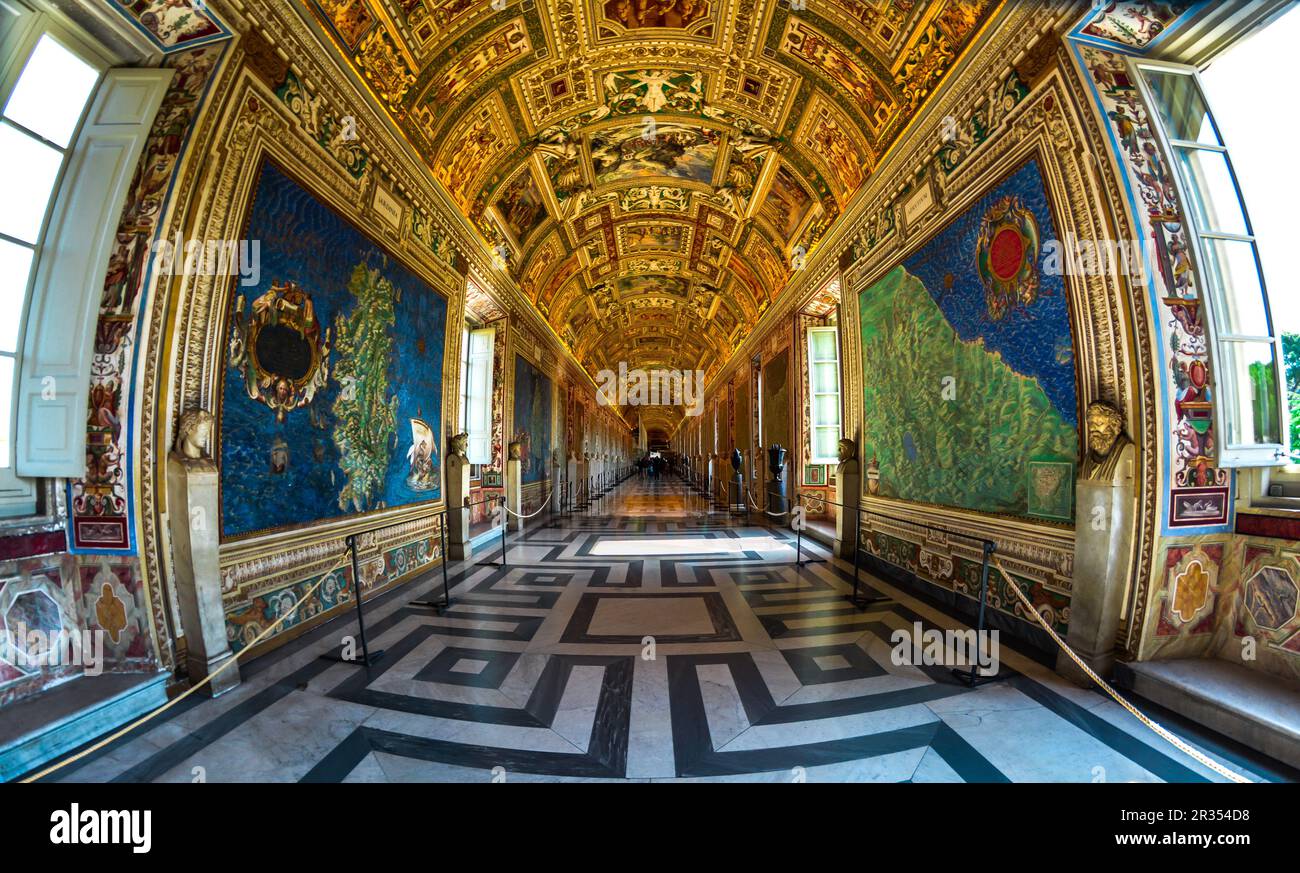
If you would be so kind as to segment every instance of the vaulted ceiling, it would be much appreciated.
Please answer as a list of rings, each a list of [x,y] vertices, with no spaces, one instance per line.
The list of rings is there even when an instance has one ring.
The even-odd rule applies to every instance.
[[[978,33],[1003,0],[591,0],[304,0],[362,79],[541,313],[591,374],[618,366],[713,371],[727,360]],[[648,426],[673,424],[681,410],[642,410]]]

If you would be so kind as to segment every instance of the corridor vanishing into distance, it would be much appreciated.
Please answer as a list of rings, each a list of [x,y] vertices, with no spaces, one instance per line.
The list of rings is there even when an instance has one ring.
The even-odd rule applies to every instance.
[[[628,780],[758,780],[778,782],[1224,781],[1153,734],[1106,696],[1074,686],[1038,662],[1001,646],[1001,680],[972,689],[954,679],[948,667],[896,664],[892,632],[962,627],[943,612],[863,572],[864,592],[886,597],[863,608],[850,603],[854,568],[841,560],[795,566],[795,532],[708,510],[708,502],[677,478],[632,477],[580,512],[509,534],[507,566],[500,567],[499,537],[491,537],[481,553],[450,567],[451,606],[443,612],[410,603],[441,594],[441,572],[365,602],[370,648],[386,650],[372,668],[322,659],[356,628],[350,612],[245,667],[241,686],[218,698],[194,697],[140,730],[54,775],[68,781],[230,782],[341,782]],[[1251,755],[1178,732],[1220,763],[1257,781],[1286,778]],[[827,558],[826,549],[804,537],[802,557]]]

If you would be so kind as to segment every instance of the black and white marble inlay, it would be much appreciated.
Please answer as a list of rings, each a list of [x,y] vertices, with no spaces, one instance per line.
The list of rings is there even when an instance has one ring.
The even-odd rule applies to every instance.
[[[960,623],[879,580],[863,577],[888,598],[860,609],[848,601],[852,568],[834,561],[796,568],[793,532],[708,512],[679,485],[631,480],[604,499],[600,515],[575,515],[510,536],[506,566],[499,566],[499,538],[483,553],[452,567],[452,605],[443,612],[410,604],[441,584],[441,570],[367,603],[367,635],[386,656],[369,669],[318,658],[356,629],[350,613],[243,667],[244,684],[217,700],[196,699],[62,772],[56,778],[92,781],[188,781],[198,765],[210,781],[479,781],[696,779],[898,781],[1095,781],[1099,766],[1108,781],[1211,781],[1219,778],[1162,741],[1105,696],[1072,686],[1035,661],[1002,649],[1005,681],[971,690],[942,667],[898,665],[890,658],[892,632],[914,625],[955,629]],[[1191,734],[1193,744],[1255,778],[1286,778],[1287,773]],[[825,550],[804,538],[804,547],[825,558]]]

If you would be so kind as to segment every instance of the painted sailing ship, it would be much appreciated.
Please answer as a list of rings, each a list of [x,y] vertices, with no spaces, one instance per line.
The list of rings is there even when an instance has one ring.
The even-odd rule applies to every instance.
[[[407,453],[407,459],[411,469],[405,483],[413,490],[420,491],[436,490],[439,486],[439,467],[437,461],[434,433],[428,423],[419,418],[411,418],[412,444]]]

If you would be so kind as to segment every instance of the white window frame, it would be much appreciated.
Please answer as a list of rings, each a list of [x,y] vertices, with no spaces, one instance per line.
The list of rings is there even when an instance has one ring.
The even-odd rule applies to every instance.
[[[459,364],[458,420],[455,433],[463,433],[467,431],[469,379],[470,331],[473,325],[467,320],[462,330],[461,345],[461,354]]]
[[[32,252],[15,348],[12,352],[0,352],[0,356],[12,359],[13,367],[10,408],[2,413],[9,417],[9,445],[5,465],[0,468],[0,521],[29,518],[41,512],[39,502],[43,490],[40,477],[19,475],[20,407],[24,353],[24,340],[33,303],[33,294],[44,253],[58,250],[52,225],[75,152],[79,148],[81,129],[103,83],[110,61],[73,32],[63,27],[47,14],[18,3],[6,3],[0,9],[5,35],[0,41],[0,122],[61,153],[60,166],[35,240],[30,242],[0,234],[0,239]],[[76,127],[66,146],[47,140],[3,115],[13,91],[39,43],[47,36],[99,72],[99,77],[88,95]],[[80,410],[84,431],[85,403]]]
[[[815,434],[819,430],[835,429],[837,449],[839,440],[842,436],[843,417],[842,402],[842,376],[840,366],[841,357],[838,326],[817,326],[808,328],[807,334],[809,421],[809,464],[838,464],[838,456],[820,456],[816,454],[817,439]],[[818,363],[834,363],[835,387],[834,392],[819,392],[815,390],[815,370]],[[835,396],[836,421],[832,423],[819,423],[817,419],[817,397]],[[814,338],[816,334],[830,333],[834,340],[835,355],[829,359],[820,359],[816,358]]]
[[[464,375],[465,387],[462,393],[462,430],[469,435],[468,446],[468,457],[472,465],[485,465],[491,463],[491,438],[493,379],[493,364],[496,329],[489,327],[467,329],[465,339],[466,350]]]
[[[1212,389],[1214,393],[1214,413],[1219,465],[1226,468],[1277,467],[1290,459],[1289,430],[1289,407],[1281,335],[1273,320],[1268,289],[1246,203],[1237,180],[1227,139],[1219,126],[1197,69],[1189,65],[1133,58],[1129,61],[1131,78],[1137,82],[1184,207],[1183,223],[1192,244],[1190,254],[1197,269],[1201,309],[1207,313],[1208,352],[1212,367]],[[1212,294],[1205,284],[1213,279],[1203,266],[1209,262],[1205,252],[1205,240],[1223,240],[1245,242],[1252,246],[1271,336],[1252,336],[1232,334],[1221,329]],[[1279,443],[1228,443],[1228,434],[1245,430],[1230,418],[1240,407],[1240,393],[1233,374],[1221,362],[1225,359],[1220,350],[1224,344],[1235,342],[1272,343],[1274,357],[1275,387],[1279,420],[1275,422],[1280,438]],[[1187,190],[1193,183],[1185,177],[1178,156],[1179,148],[1221,153],[1224,157],[1247,229],[1247,234],[1235,234],[1201,228]],[[1159,102],[1146,79],[1145,71],[1184,75],[1195,85],[1219,140],[1218,145],[1173,139],[1165,128],[1159,108]]]

